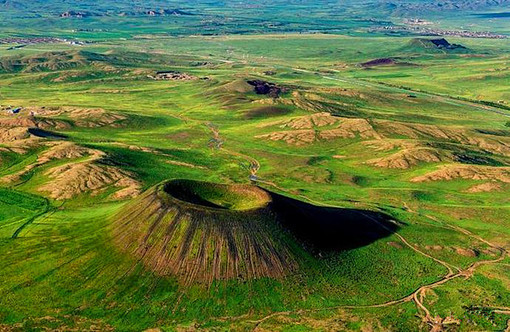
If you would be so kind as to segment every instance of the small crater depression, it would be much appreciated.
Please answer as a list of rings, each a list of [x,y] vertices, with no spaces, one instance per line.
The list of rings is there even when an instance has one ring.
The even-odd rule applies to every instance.
[[[219,184],[190,180],[176,180],[165,183],[164,187],[164,192],[174,198],[187,203],[209,208],[243,211],[241,210],[251,210],[266,207],[271,201],[271,197],[267,192],[255,186],[243,185],[233,185]]]

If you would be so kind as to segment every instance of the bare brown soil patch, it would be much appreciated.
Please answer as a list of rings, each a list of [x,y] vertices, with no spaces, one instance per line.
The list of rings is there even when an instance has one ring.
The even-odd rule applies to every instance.
[[[486,180],[498,181],[506,183],[510,183],[510,167],[493,167],[487,166],[465,165],[449,165],[438,170],[416,177],[410,181],[414,182],[444,181],[459,179],[472,180]]]
[[[431,163],[436,162],[440,162],[444,159],[438,150],[430,148],[418,147],[412,147],[414,148],[405,149],[389,156],[381,158],[373,159],[367,162],[370,165],[383,168],[404,169],[408,169],[419,164],[423,162]]]
[[[475,257],[479,256],[479,254],[476,250],[472,249],[469,249],[456,247],[454,249],[457,254],[467,257]]]
[[[388,137],[397,135],[415,139],[422,138],[429,138],[449,140],[459,141],[465,138],[463,129],[455,128],[443,128],[438,126],[425,124],[397,122],[392,121],[378,120],[376,122],[380,131],[383,135]]]
[[[397,249],[402,249],[403,247],[400,243],[394,242],[392,241],[387,243],[388,245]]]
[[[22,154],[34,148],[46,145],[51,147],[53,140],[62,140],[67,137],[51,130],[54,129],[60,130],[70,128],[72,123],[79,126],[88,127],[110,126],[114,127],[121,126],[126,117],[122,115],[118,114],[109,113],[101,109],[52,108],[27,107],[22,109],[20,113],[12,115],[0,115],[0,143],[6,146],[4,148],[16,153]],[[63,150],[57,151],[53,153],[68,154],[70,159],[74,158],[72,154],[76,154],[77,146],[65,145],[68,147],[61,146]],[[20,174],[16,174],[9,177],[10,181],[17,179],[22,172]],[[46,162],[39,159],[35,167]],[[55,155],[49,159],[63,159]]]
[[[258,138],[263,138],[268,139],[274,141],[284,141],[289,144],[300,146],[301,145],[305,145],[313,143],[317,140],[316,133],[314,130],[297,130],[293,131],[284,131],[274,132],[269,134],[256,136]]]
[[[0,131],[0,143],[3,143],[15,141],[24,140],[30,137],[30,135],[27,129],[22,127],[14,127],[16,128],[2,129]]]
[[[38,133],[51,134],[50,132],[46,132],[45,129],[56,128],[61,128],[68,127],[67,123],[61,121],[50,119],[41,119],[23,114],[15,114],[17,115],[4,116],[0,116],[0,143],[5,145],[5,148],[16,153],[22,154],[33,148],[41,145],[42,141],[36,134]]]
[[[30,127],[45,129],[53,129],[51,128],[60,129],[65,129],[70,127],[68,123],[59,120],[39,118],[23,114],[19,115],[6,117],[0,117],[0,128],[32,128]]]
[[[128,118],[124,115],[105,111],[104,109],[98,108],[77,108],[71,107],[49,108],[42,108],[34,107],[26,109],[31,112],[32,112],[39,121],[59,121],[52,118],[60,117],[68,119],[77,126],[90,128],[107,126],[116,127],[121,127],[123,121]],[[54,128],[58,129],[60,128],[56,127]]]
[[[440,250],[443,250],[443,247],[439,245],[428,245],[424,247],[426,248],[424,249],[438,251]]]
[[[316,127],[321,127],[325,126],[332,125],[340,121],[340,118],[334,117],[330,113],[327,112],[317,113],[311,115],[303,116],[292,118],[288,120],[282,120],[274,122],[266,123],[259,126],[264,127],[277,126],[282,129],[286,128],[295,129],[312,129]]]
[[[77,163],[72,163],[52,168],[45,174],[53,180],[48,183],[40,187],[38,191],[48,192],[51,198],[62,200],[71,198],[85,192],[89,192],[93,195],[97,194],[111,186],[114,186],[122,189],[116,192],[113,197],[118,198],[132,197],[137,195],[140,191],[141,186],[137,181],[133,179],[129,173],[113,166],[100,165],[92,161]]]
[[[378,131],[383,137],[402,136],[414,139],[426,139],[441,140],[475,146],[486,151],[503,155],[510,155],[510,141],[503,138],[490,135],[480,135],[476,133],[470,132],[462,128],[452,127],[445,127],[433,125],[385,121],[377,120],[375,122]]]
[[[104,153],[98,150],[89,149],[75,144],[71,142],[52,142],[47,144],[51,147],[49,149],[41,153],[38,158],[38,165],[43,164],[51,160],[70,159],[75,159],[87,156],[92,156],[95,160],[105,155]]]
[[[369,121],[365,119],[358,119],[342,118],[341,123],[335,128],[321,131],[320,136],[321,140],[322,139],[328,140],[336,138],[354,138],[358,137],[362,139],[380,139],[381,137],[376,131]]]
[[[68,111],[69,118],[73,120],[76,125],[80,127],[90,127],[88,128],[97,127],[109,126],[114,127],[120,127],[122,121],[128,119],[124,115],[106,112],[105,110],[101,109],[76,109]]]
[[[295,119],[281,126],[282,128],[303,129],[310,129],[316,127],[320,127],[332,125],[338,122],[339,119],[326,112],[318,113],[308,116]]]
[[[260,127],[277,126],[282,129],[291,129],[293,130],[278,131],[268,134],[256,136],[258,138],[264,138],[275,141],[282,140],[290,144],[297,145],[301,145],[310,144],[316,141],[323,140],[327,141],[337,138],[353,139],[358,137],[362,139],[380,139],[381,137],[374,129],[368,120],[362,119],[341,118],[335,117],[326,112],[294,118],[290,120],[267,123]],[[322,129],[322,127],[329,127],[334,126],[330,129]]]
[[[464,128],[451,126],[442,126],[429,124],[398,122],[399,121],[378,120],[368,121],[364,119],[348,119],[329,116],[346,124],[346,128],[341,125],[335,129],[329,129],[316,137],[320,139],[342,138],[359,136],[363,139],[373,138],[375,139],[404,137],[408,139],[442,141],[465,145],[470,145],[480,150],[502,155],[510,156],[510,138],[470,131]],[[352,103],[329,99],[325,96],[315,93],[299,91],[294,91],[291,98],[282,99],[280,103],[293,105],[299,108],[313,112],[320,112],[313,115],[326,120],[327,114],[339,109],[347,116],[353,107]],[[286,127],[296,129],[310,129],[318,127],[310,117],[303,117],[290,120]],[[347,90],[328,88],[324,88],[324,93],[339,94],[349,97],[361,98],[360,93],[354,90]],[[403,99],[403,95],[378,96],[374,95],[369,98],[382,103],[386,103],[388,98]],[[309,140],[291,139],[292,142],[299,141],[305,142]],[[279,134],[278,137],[287,137],[296,135],[283,135]],[[331,125],[335,120],[331,120],[327,125]],[[360,127],[354,130],[356,126]]]
[[[467,191],[471,193],[491,192],[495,191],[499,191],[503,190],[501,184],[494,182],[488,182],[476,185],[475,185],[469,188]]]
[[[90,109],[67,107],[50,108],[42,107],[26,107],[19,114],[8,116],[0,116],[0,128],[14,128],[18,127],[29,128],[38,128],[46,130],[55,129],[59,130],[71,128],[71,123],[80,127],[100,127],[104,126],[119,127],[123,124],[121,123],[128,118],[121,114],[108,112],[103,109],[98,108]]]
[[[20,180],[22,176],[35,169],[48,163],[53,160],[88,158],[84,161],[76,163],[69,163],[62,166],[52,168],[45,173],[51,180],[47,183],[39,188],[39,191],[48,192],[50,196],[55,199],[69,199],[83,192],[90,192],[94,195],[112,186],[116,187],[120,189],[114,193],[113,197],[119,199],[129,197],[133,197],[139,194],[141,186],[138,182],[131,177],[129,173],[113,166],[109,166],[98,164],[97,161],[106,155],[101,151],[82,147],[70,142],[49,142],[45,144],[50,147],[41,153],[35,163],[28,165],[19,172],[3,177],[0,181],[4,183],[12,183]]]
[[[82,147],[70,142],[50,142],[45,144],[50,147],[40,154],[36,162],[28,165],[20,171],[6,176],[0,179],[0,182],[7,183],[15,182],[20,180],[22,176],[40,166],[44,165],[52,160],[69,159],[75,159],[90,156],[90,160],[95,160],[104,156],[103,152]]]
[[[284,98],[280,100],[281,103],[295,106],[300,109],[315,113],[318,112],[330,112],[341,107],[349,107],[353,105],[339,101],[333,101],[325,97],[315,93],[294,91],[292,94],[292,98]],[[357,92],[350,90],[335,90],[339,92],[337,93],[353,94],[357,95]]]

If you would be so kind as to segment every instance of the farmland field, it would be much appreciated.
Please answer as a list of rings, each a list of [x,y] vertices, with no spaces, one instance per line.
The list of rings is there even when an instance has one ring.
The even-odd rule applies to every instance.
[[[185,4],[175,1],[42,1],[0,0],[0,305],[0,331],[506,331],[510,330],[510,117],[510,3],[506,1],[299,1],[223,2],[195,0]]]

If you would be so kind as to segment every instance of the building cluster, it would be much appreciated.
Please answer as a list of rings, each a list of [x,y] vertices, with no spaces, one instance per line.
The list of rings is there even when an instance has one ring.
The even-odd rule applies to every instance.
[[[22,108],[23,107],[17,107],[9,105],[5,106],[0,105],[0,111],[1,111],[6,114],[18,114],[21,112]]]
[[[395,32],[393,33],[406,32],[420,35],[435,36],[449,36],[460,37],[477,38],[500,39],[505,39],[509,37],[501,34],[496,34],[488,31],[482,32],[477,31],[461,30],[447,30],[435,28],[428,27],[424,27],[419,25],[407,26],[389,25],[387,26],[379,27],[371,29],[372,32]]]

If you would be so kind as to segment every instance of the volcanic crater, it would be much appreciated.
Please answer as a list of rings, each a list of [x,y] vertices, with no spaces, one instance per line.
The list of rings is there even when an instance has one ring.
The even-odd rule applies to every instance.
[[[214,281],[235,279],[243,281],[261,278],[281,278],[298,271],[312,260],[322,261],[323,253],[332,253],[367,245],[398,230],[399,225],[383,213],[365,210],[320,207],[274,193],[253,185],[219,184],[190,180],[171,180],[153,187],[125,206],[114,218],[112,232],[115,245],[123,251],[133,256],[158,275],[176,277],[180,284],[187,285],[198,284],[211,285]]]

